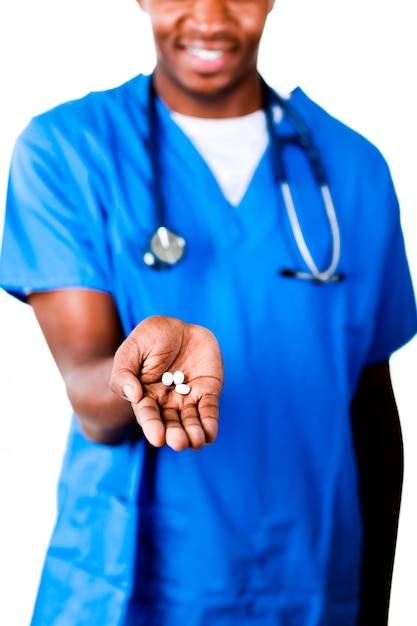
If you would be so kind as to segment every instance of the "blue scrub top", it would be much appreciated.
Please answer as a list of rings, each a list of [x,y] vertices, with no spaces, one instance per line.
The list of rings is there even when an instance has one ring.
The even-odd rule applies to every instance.
[[[152,448],[143,440],[110,447],[89,442],[73,420],[59,487],[58,518],[46,559],[32,626],[72,626],[89,623],[104,626],[240,626],[253,625],[352,626],[357,615],[362,533],[349,407],[363,367],[386,359],[416,333],[416,307],[403,243],[398,206],[388,167],[375,147],[322,110],[297,88],[290,101],[311,129],[326,169],[340,225],[342,244],[340,268],[347,280],[326,285],[282,278],[280,268],[304,269],[272,174],[268,148],[239,207],[228,204],[209,168],[162,102],[157,101],[161,169],[168,225],[187,239],[187,258],[170,271],[155,272],[143,263],[142,255],[156,226],[151,188],[152,179],[147,147],[147,98],[149,77],[139,76],[119,87],[63,105],[33,120],[17,142],[12,161],[0,271],[0,285],[21,299],[29,291],[79,287],[106,291],[114,297],[126,334],[145,317],[156,314],[173,316],[211,328],[219,340],[225,364],[225,383],[221,400],[219,437],[213,445],[196,452]],[[305,237],[319,266],[328,266],[332,243],[322,203],[303,153],[288,147],[286,160],[292,192]],[[290,128],[285,118],[275,128],[284,135]]]

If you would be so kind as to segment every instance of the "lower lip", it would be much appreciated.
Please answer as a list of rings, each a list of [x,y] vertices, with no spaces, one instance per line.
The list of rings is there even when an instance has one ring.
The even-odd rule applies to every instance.
[[[218,58],[207,60],[209,59],[203,59],[197,56],[196,56],[186,49],[185,48],[185,52],[188,62],[195,71],[202,73],[213,73],[218,71],[222,69],[225,64],[230,56],[230,52],[223,52]]]

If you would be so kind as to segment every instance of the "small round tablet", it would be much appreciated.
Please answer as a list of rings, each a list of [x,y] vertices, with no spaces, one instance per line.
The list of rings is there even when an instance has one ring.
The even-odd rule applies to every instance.
[[[165,372],[162,377],[162,383],[166,386],[170,386],[173,384],[174,380],[174,375],[170,372]]]
[[[185,378],[184,372],[178,370],[174,372],[173,376],[173,380],[174,384],[178,385],[183,383]]]
[[[181,383],[179,384],[177,384],[175,388],[176,392],[177,392],[182,395],[186,395],[190,393],[191,389],[188,385]]]

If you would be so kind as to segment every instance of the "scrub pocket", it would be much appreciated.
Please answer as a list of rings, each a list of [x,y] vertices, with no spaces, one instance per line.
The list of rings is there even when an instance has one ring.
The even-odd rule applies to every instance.
[[[137,504],[138,478],[141,474],[144,452],[144,442],[127,442],[117,446],[103,446],[87,441],[74,421],[62,470],[59,488],[58,517],[46,557],[31,626],[77,626],[81,624],[96,624],[102,626],[125,626],[127,605],[131,597],[134,579],[139,508]]]

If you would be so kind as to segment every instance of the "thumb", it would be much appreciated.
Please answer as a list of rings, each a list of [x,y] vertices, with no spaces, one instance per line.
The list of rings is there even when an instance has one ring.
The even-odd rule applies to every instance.
[[[131,371],[124,369],[117,370],[114,367],[110,379],[110,389],[118,396],[132,403],[137,403],[143,398],[143,390],[141,384],[136,376]]]
[[[110,388],[116,395],[133,403],[137,403],[143,398],[143,392],[141,384],[138,378],[138,375],[142,365],[142,355],[136,344],[131,338],[127,338],[119,347],[114,356],[113,366],[109,382]]]

